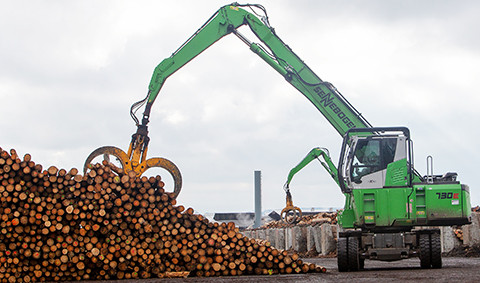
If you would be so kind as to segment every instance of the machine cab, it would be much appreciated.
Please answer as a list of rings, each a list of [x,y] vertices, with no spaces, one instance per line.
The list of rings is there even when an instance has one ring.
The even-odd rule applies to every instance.
[[[410,152],[410,140],[407,128],[374,128],[360,129],[351,129],[345,136],[339,166],[339,173],[344,181],[342,185],[342,191],[350,191],[354,189],[370,189],[397,186],[407,186],[410,182],[410,178],[408,172],[411,172],[408,167],[411,163]]]

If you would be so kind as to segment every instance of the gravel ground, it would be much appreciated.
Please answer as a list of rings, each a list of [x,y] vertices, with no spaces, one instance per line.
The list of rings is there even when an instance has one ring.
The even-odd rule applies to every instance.
[[[380,282],[406,282],[410,281],[421,282],[479,282],[480,274],[480,258],[450,257],[443,257],[443,269],[421,269],[419,259],[415,258],[395,262],[365,261],[365,270],[357,272],[339,273],[337,269],[337,265],[336,258],[309,258],[304,261],[318,264],[327,268],[327,273],[320,274],[316,274],[257,276],[240,276],[236,277],[232,276],[224,277],[196,278],[158,279],[106,281],[89,281],[94,283],[103,282],[119,282],[123,283],[128,282],[142,283],[163,282],[170,282],[174,283],[187,282],[243,283],[266,282],[344,282],[354,283],[379,281]],[[88,283],[84,281],[81,283]]]

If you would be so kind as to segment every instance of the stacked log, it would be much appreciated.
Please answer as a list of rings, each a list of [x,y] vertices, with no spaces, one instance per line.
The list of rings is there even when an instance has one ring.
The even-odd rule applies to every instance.
[[[28,153],[21,160],[15,150],[5,151],[0,148],[0,282],[58,281],[122,279],[182,276],[212,276],[229,275],[325,272],[325,268],[303,262],[296,254],[289,254],[243,236],[233,223],[211,223],[192,209],[177,205],[171,194],[165,191],[161,177],[138,177],[133,174],[127,174],[106,162],[91,166],[87,174],[83,176],[74,168],[69,171],[52,166],[44,170],[42,166],[33,162]]]
[[[464,237],[463,236],[463,229],[462,231],[461,227],[457,227],[453,228],[454,233],[459,240],[463,242]]]
[[[274,221],[269,222],[263,225],[261,228],[283,228],[297,226],[314,226],[321,225],[325,223],[333,224],[337,224],[337,212],[318,212],[320,213],[309,215],[304,215],[299,219],[297,223],[290,224],[282,220]]]

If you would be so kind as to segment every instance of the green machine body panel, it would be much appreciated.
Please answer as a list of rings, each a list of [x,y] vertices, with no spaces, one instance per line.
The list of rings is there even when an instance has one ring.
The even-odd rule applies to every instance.
[[[408,200],[410,211],[417,224],[434,225],[458,225],[458,222],[462,223],[462,219],[468,218],[471,214],[470,196],[468,186],[453,182],[451,183],[438,184],[428,183],[418,184],[414,185],[413,190],[414,192]]]
[[[373,189],[357,189],[352,191],[352,201],[351,206],[347,208],[340,214],[339,219],[343,228],[363,228],[369,230],[386,230],[404,227],[409,229],[415,226],[439,226],[460,225],[469,223],[469,219],[471,214],[470,197],[467,186],[459,184],[419,184],[412,187],[385,188]]]
[[[391,128],[354,129],[349,131],[344,139],[340,161],[338,167],[338,180],[344,180],[338,182],[344,194],[350,196],[345,203],[344,210],[339,214],[338,219],[342,228],[360,228],[367,231],[405,231],[410,230],[417,226],[439,226],[462,225],[470,222],[471,210],[469,187],[456,181],[456,173],[448,173],[442,176],[420,176],[414,169],[411,161],[413,157],[409,132],[406,127]]]

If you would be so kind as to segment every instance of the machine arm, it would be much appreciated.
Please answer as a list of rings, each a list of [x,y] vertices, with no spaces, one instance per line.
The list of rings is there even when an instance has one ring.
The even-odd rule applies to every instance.
[[[321,164],[335,181],[339,186],[338,171],[336,167],[330,158],[328,150],[324,148],[317,147],[312,149],[302,160],[298,165],[291,169],[287,178],[287,180],[284,186],[285,190],[289,190],[289,186],[291,181],[296,173],[297,173],[312,161],[318,159]],[[319,158],[322,157],[323,161]]]
[[[151,108],[167,78],[223,37],[233,32],[238,28],[246,23],[246,18],[251,14],[246,11],[232,4],[221,8],[211,17],[183,44],[169,57],[158,64],[154,71],[149,85],[147,97],[143,100],[138,102],[131,107],[131,115],[138,125],[138,119],[134,116],[137,109],[146,102],[145,110],[143,117],[142,124],[148,123],[148,119],[150,114]],[[260,5],[250,5],[253,7],[259,7],[263,9]]]
[[[143,116],[142,125],[146,126],[152,106],[167,78],[221,38],[231,33],[239,37],[255,53],[279,73],[293,86],[306,96],[326,118],[342,137],[350,128],[363,127],[372,127],[363,117],[338,91],[332,84],[322,81],[275,33],[274,29],[269,24],[265,9],[260,5],[242,5],[235,3],[221,8],[178,49],[168,58],[164,59],[155,69],[150,82],[147,98],[133,105],[131,109],[132,117],[138,125],[140,124],[134,113],[146,102],[145,110]],[[246,24],[266,47],[260,44],[250,42],[246,37],[239,33],[238,28]],[[251,8],[255,15],[241,8],[242,7]],[[257,16],[259,8],[263,14],[260,20]]]
[[[288,223],[293,223],[297,222],[300,218],[302,214],[301,209],[293,205],[292,197],[291,195],[289,186],[295,174],[297,173],[312,161],[318,159],[321,164],[327,171],[334,180],[339,184],[338,175],[338,171],[331,159],[328,150],[324,148],[317,147],[312,149],[302,160],[298,165],[291,169],[287,178],[284,188],[286,192],[286,206],[281,213],[281,217]]]
[[[138,175],[153,167],[160,167],[166,169],[173,176],[175,184],[175,197],[181,191],[181,175],[177,167],[171,162],[164,158],[146,159],[149,140],[147,127],[152,106],[156,99],[166,79],[221,38],[231,33],[235,34],[239,38],[255,53],[279,73],[293,86],[312,102],[317,109],[321,112],[342,137],[351,128],[361,128],[372,127],[363,117],[330,83],[322,81],[276,34],[274,29],[270,26],[265,9],[260,5],[242,5],[235,3],[222,7],[183,44],[168,58],[164,59],[155,69],[150,82],[147,95],[144,99],[133,104],[130,113],[137,126],[137,131],[133,134],[127,154],[115,147],[110,146],[97,149],[88,157],[84,167],[84,173],[88,170],[89,163],[98,156],[110,154],[118,158],[126,171],[132,171]],[[252,43],[237,30],[240,26],[247,25],[256,36],[263,44]],[[141,122],[136,118],[136,113],[145,104],[145,108]],[[253,13],[248,12],[242,8],[249,8]]]

